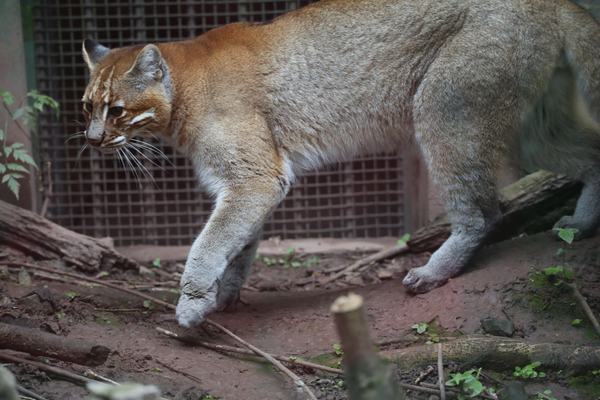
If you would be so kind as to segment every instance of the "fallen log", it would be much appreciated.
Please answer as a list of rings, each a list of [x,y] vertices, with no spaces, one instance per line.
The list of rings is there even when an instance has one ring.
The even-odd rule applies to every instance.
[[[34,329],[0,323],[0,348],[24,352],[37,356],[51,357],[60,360],[76,363],[81,365],[94,366],[103,364],[107,359],[110,353],[108,348],[85,340],[68,338],[61,336],[44,332]]]
[[[138,268],[138,264],[115,250],[110,239],[98,239],[77,233],[62,227],[34,213],[0,200],[0,243],[18,249],[39,260],[62,260],[85,272],[96,272],[100,270],[107,270],[113,267],[124,269]]]
[[[578,375],[600,368],[600,347],[590,346],[565,345],[553,343],[539,343],[501,337],[475,335],[463,337],[454,341],[443,343],[443,360],[466,364],[472,367],[483,367],[497,371],[514,370],[516,366],[523,367],[534,362],[541,362],[540,369],[562,370],[572,375]],[[404,369],[436,363],[438,359],[437,347],[433,345],[425,345],[380,352],[380,356]]]
[[[538,171],[525,177],[501,190],[500,208],[503,215],[502,222],[488,240],[487,244],[498,242],[524,233],[531,234],[550,229],[562,215],[569,215],[573,212],[576,200],[581,192],[582,184],[569,180],[563,175],[556,175],[546,171]],[[444,213],[427,226],[414,233],[407,243],[410,252],[416,253],[428,251],[434,251],[442,245],[450,235],[451,224]]]

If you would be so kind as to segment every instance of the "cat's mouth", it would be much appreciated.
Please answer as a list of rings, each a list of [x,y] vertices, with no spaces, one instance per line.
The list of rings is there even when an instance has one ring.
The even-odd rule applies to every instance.
[[[96,141],[88,139],[88,143],[94,148],[105,154],[112,154],[117,152],[121,149],[127,147],[128,143],[127,144],[127,139],[123,136],[116,136],[118,137],[108,139],[106,140]]]

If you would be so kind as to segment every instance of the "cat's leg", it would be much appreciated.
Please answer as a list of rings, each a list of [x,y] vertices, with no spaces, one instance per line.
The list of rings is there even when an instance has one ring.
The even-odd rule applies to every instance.
[[[217,199],[216,206],[207,224],[192,246],[181,281],[181,293],[176,312],[180,324],[187,327],[200,324],[209,313],[221,310],[237,298],[239,290],[244,281],[258,242],[258,236],[265,221],[286,194],[288,187],[287,180],[280,177],[267,178],[263,177],[254,179],[245,179],[241,182],[223,188]]]
[[[217,310],[227,309],[232,310],[239,300],[241,288],[247,277],[251,266],[255,260],[255,256],[262,230],[261,230],[233,259],[226,268],[220,282],[217,297]]]
[[[410,292],[424,293],[442,285],[460,273],[501,220],[497,190],[497,174],[505,155],[510,138],[517,133],[520,121],[520,109],[511,105],[520,103],[516,97],[521,95],[517,90],[509,91],[505,88],[515,83],[503,80],[510,77],[505,70],[506,66],[496,63],[481,63],[488,55],[471,54],[467,57],[465,48],[450,49],[431,66],[414,99],[413,118],[415,135],[427,163],[430,177],[433,181],[445,206],[452,228],[451,236],[432,256],[429,262],[424,266],[410,270],[403,282]],[[466,55],[458,58],[456,54]]]
[[[447,240],[432,256],[428,263],[424,266],[410,270],[403,282],[409,291],[416,293],[424,293],[443,285],[451,278],[459,274],[501,220],[501,213],[498,206],[498,196],[496,191],[495,178],[500,156],[496,157],[482,149],[483,144],[477,140],[470,141],[464,137],[460,142],[430,145],[426,144],[422,147],[429,165],[430,175],[436,185],[445,204],[452,227],[452,234]],[[471,134],[479,135],[472,129]],[[476,152],[470,151],[479,148]]]
[[[593,235],[600,226],[600,125],[593,120],[581,93],[578,89],[573,71],[567,65],[555,71],[546,91],[525,120],[519,134],[520,144],[518,148],[519,159],[526,167],[535,167],[561,174],[565,174],[572,178],[583,182],[584,186],[573,215],[562,217],[554,226],[558,228],[573,228],[579,230],[575,235],[576,241]]]

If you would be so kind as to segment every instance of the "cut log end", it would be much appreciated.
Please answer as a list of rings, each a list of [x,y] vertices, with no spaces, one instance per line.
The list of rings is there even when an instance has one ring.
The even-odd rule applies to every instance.
[[[341,296],[335,300],[331,307],[331,311],[336,314],[341,313],[346,313],[354,311],[361,308],[363,304],[363,300],[362,296],[352,293],[351,293],[346,296]]]

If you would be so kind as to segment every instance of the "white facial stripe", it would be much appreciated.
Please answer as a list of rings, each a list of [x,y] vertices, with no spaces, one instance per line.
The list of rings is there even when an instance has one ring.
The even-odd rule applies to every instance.
[[[125,106],[124,101],[120,100],[113,102],[113,107],[123,107]]]
[[[115,146],[113,145],[118,145],[126,141],[125,137],[124,136],[121,136],[117,137],[113,140],[109,142],[106,143],[106,145]]]
[[[134,124],[142,120],[149,118],[155,118],[155,114],[154,113],[155,109],[153,108],[149,110],[148,110],[137,116],[131,121],[131,124]]]
[[[103,114],[103,120],[106,120],[108,111],[109,110],[109,106],[108,105],[104,105]]]

